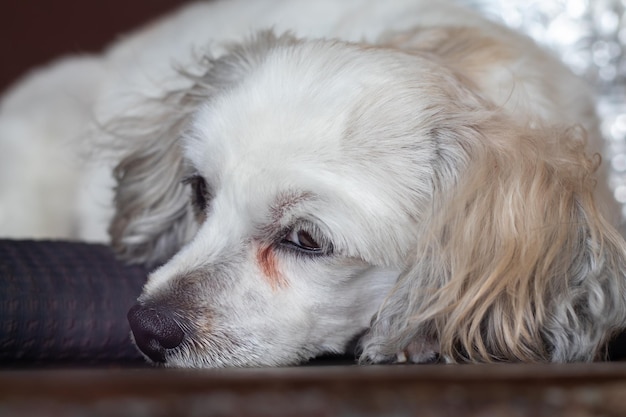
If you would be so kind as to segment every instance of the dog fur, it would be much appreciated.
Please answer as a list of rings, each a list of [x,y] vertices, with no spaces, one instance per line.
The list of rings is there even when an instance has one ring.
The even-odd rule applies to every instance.
[[[545,362],[590,361],[604,358],[606,340],[626,325],[625,242],[616,230],[617,214],[598,155],[602,145],[590,90],[556,60],[529,40],[452,3],[420,1],[283,2],[270,0],[254,2],[235,1],[193,5],[121,41],[102,56],[70,59],[27,79],[5,97],[0,115],[0,147],[10,143],[28,155],[36,145],[56,150],[59,138],[50,131],[46,113],[61,92],[77,99],[52,111],[70,113],[72,124],[58,129],[64,138],[78,137],[60,152],[89,153],[92,163],[76,177],[73,164],[55,168],[48,155],[27,166],[11,165],[11,178],[31,178],[36,171],[63,183],[62,231],[50,230],[55,237],[103,238],[97,222],[110,217],[110,243],[123,260],[157,266],[138,300],[141,306],[169,317],[185,335],[176,347],[159,347],[165,365],[180,367],[265,366],[299,363],[322,353],[343,353],[356,337],[361,363],[501,361]],[[115,185],[112,213],[92,198],[94,185],[80,189],[83,180],[107,184],[105,172],[112,172]],[[7,213],[20,210],[27,189],[1,184]],[[35,233],[24,224],[10,222],[20,233]],[[27,152],[16,141],[27,134]],[[38,218],[30,201],[25,213]],[[105,152],[105,164],[92,165]],[[44,221],[35,224],[47,234]]]

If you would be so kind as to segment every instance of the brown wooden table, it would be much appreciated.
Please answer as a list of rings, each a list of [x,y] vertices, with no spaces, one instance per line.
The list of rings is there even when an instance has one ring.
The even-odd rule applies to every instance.
[[[347,417],[370,416],[402,417],[407,416],[516,416],[576,417],[591,416],[626,416],[626,362],[564,365],[441,365],[409,366],[321,366],[262,369],[187,370],[145,369],[20,370],[0,371],[0,415],[109,416],[343,416]]]

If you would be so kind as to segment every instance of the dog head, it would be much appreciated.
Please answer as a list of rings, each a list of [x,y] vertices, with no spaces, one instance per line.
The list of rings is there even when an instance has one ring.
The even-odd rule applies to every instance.
[[[288,35],[277,38],[268,32],[208,63],[208,68],[189,89],[169,94],[143,125],[131,153],[118,165],[117,213],[111,227],[114,247],[129,260],[166,263],[153,272],[129,317],[137,345],[150,359],[171,366],[258,366],[296,363],[325,352],[344,352],[350,341],[367,330],[362,346],[365,360],[383,361],[418,337],[437,341],[450,361],[466,355],[489,360],[492,351],[516,359],[519,350],[503,348],[507,341],[522,341],[530,359],[548,359],[555,352],[545,324],[554,313],[548,298],[559,290],[569,291],[569,281],[552,284],[561,267],[566,275],[593,275],[598,287],[609,285],[596,278],[621,265],[621,241],[595,211],[591,195],[594,162],[583,156],[584,141],[575,141],[559,162],[549,160],[569,140],[550,131],[540,138],[498,113],[462,76],[419,54],[332,41],[301,41]],[[562,193],[548,184],[547,171],[561,178],[573,178]],[[497,328],[490,318],[510,313],[513,318]],[[524,292],[519,303],[509,301],[513,288]],[[586,280],[578,303],[588,309]],[[506,341],[491,336],[491,327],[504,332]],[[545,202],[527,201],[534,195],[547,194]],[[521,262],[530,263],[519,273],[514,268]],[[521,169],[505,165],[523,160]],[[521,187],[517,175],[531,179]],[[518,238],[511,233],[516,227],[524,232]],[[478,339],[485,348],[472,351]],[[553,243],[565,246],[545,252]],[[541,209],[555,203],[559,210]],[[453,333],[447,322],[460,326]]]

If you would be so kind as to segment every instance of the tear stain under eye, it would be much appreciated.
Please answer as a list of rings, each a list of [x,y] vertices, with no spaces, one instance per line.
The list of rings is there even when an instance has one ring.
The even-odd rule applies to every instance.
[[[271,246],[260,246],[257,252],[257,260],[264,277],[268,282],[273,290],[287,287],[288,283],[282,274],[278,267],[278,261],[275,252]]]

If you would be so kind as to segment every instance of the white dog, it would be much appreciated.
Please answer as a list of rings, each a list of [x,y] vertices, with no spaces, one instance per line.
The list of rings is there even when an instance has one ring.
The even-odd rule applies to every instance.
[[[162,265],[152,273],[129,318],[137,346],[152,361],[180,367],[254,366],[293,364],[326,352],[343,352],[356,339],[361,362],[498,361],[586,361],[603,358],[606,340],[626,325],[626,244],[604,213],[614,212],[595,152],[601,147],[592,99],[585,85],[533,42],[452,3],[411,0],[293,1],[265,0],[195,4],[122,40],[102,56],[69,59],[28,78],[5,97],[0,115],[1,193],[7,235],[103,237],[97,223],[108,215],[101,196],[91,184],[100,168],[80,168],[56,158],[88,152],[93,160],[109,148],[104,165],[114,160],[115,197],[109,231],[113,248],[127,261]]]

